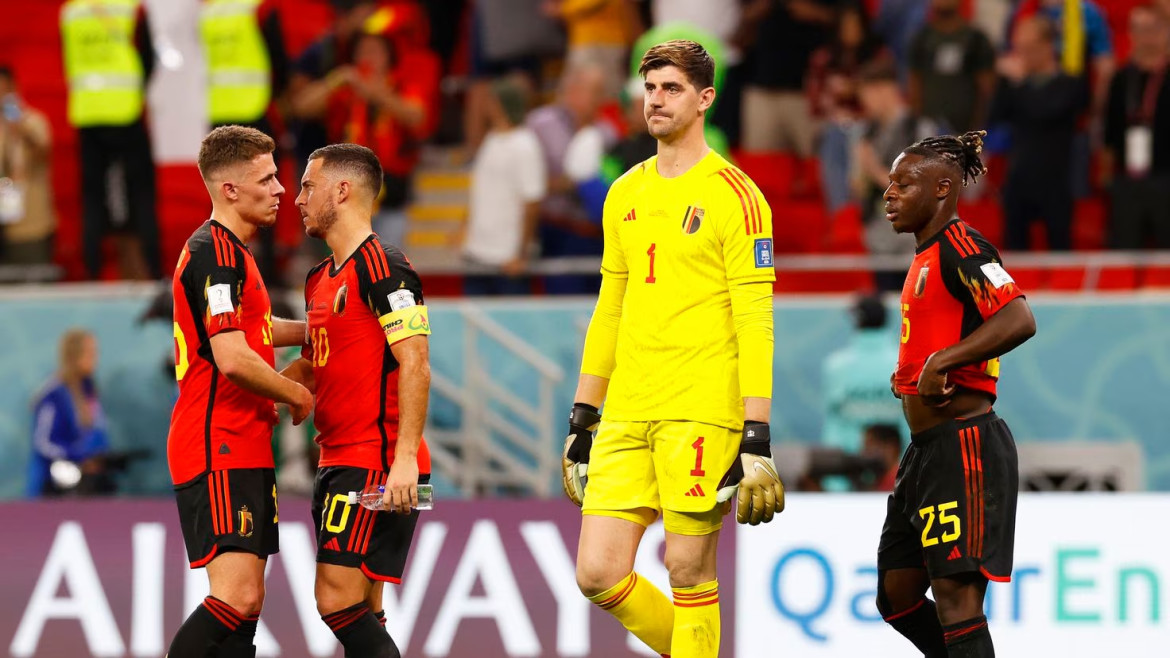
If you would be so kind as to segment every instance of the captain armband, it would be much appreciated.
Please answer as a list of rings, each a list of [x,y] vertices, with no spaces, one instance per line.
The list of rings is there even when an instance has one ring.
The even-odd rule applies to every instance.
[[[409,337],[420,335],[430,335],[430,330],[427,307],[423,305],[416,305],[410,307],[394,311],[381,316],[379,322],[386,336],[388,344],[392,345]]]

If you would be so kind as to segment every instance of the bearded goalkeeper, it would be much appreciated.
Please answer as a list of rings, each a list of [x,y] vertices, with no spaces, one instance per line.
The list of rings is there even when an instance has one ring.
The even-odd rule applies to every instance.
[[[583,509],[576,573],[580,589],[656,652],[676,658],[717,657],[720,640],[716,549],[726,502],[735,497],[739,523],[769,522],[783,507],[784,490],[770,455],[769,434],[773,338],[771,211],[762,195],[748,177],[706,146],[703,120],[715,97],[713,59],[698,43],[672,40],[649,49],[638,72],[645,78],[644,112],[649,131],[658,141],[657,155],[631,169],[612,185],[605,202],[601,290],[586,338],[582,367],[564,453],[565,494]],[[666,555],[674,603],[632,569],[643,530],[661,514],[666,532]]]

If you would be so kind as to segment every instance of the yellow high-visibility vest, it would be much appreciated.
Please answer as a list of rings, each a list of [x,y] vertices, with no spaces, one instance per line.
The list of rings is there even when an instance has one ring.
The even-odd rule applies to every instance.
[[[201,8],[200,31],[208,72],[208,107],[209,119],[212,124],[255,122],[264,116],[271,98],[270,58],[255,12],[261,0],[207,0]]]
[[[144,104],[144,76],[142,63],[134,44],[134,32],[140,0],[70,0],[62,6],[60,17],[65,69],[68,88],[68,117],[73,127],[110,126],[128,125],[141,118]]]

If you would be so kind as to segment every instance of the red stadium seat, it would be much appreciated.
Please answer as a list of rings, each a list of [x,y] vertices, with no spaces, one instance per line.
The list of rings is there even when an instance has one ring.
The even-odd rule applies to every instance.
[[[789,199],[782,202],[772,204],[773,216],[774,249],[775,253],[804,253],[821,251],[826,234],[828,221],[823,204],[813,201],[802,201]]]
[[[867,251],[863,241],[863,226],[860,208],[855,204],[849,204],[836,212],[831,220],[828,233],[826,246],[828,251],[835,253],[863,254]]]
[[[960,201],[958,209],[959,215],[965,222],[979,231],[993,244],[1002,247],[1004,232],[1004,222],[1002,209],[997,199],[986,196],[982,198],[968,202]]]
[[[1075,204],[1072,231],[1072,244],[1074,250],[1098,250],[1104,248],[1107,223],[1107,207],[1104,199],[1097,197],[1078,200]]]
[[[1151,265],[1144,268],[1141,273],[1140,286],[1148,288],[1170,288],[1170,266]]]

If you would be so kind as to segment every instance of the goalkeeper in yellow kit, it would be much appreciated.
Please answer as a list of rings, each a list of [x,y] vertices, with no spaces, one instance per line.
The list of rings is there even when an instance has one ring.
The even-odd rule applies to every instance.
[[[655,651],[676,658],[717,657],[720,638],[716,550],[726,500],[737,497],[737,521],[756,525],[783,509],[784,492],[770,455],[769,430],[773,344],[773,279],[771,211],[749,178],[709,148],[704,139],[704,116],[715,98],[713,59],[697,42],[672,40],[649,49],[638,72],[645,78],[644,112],[650,134],[658,140],[658,155],[632,168],[612,185],[605,202],[601,290],[586,338],[582,368],[564,451],[565,494],[584,509],[576,569],[580,590]],[[643,530],[661,514],[666,532],[665,563],[669,573],[674,603],[632,569]]]

